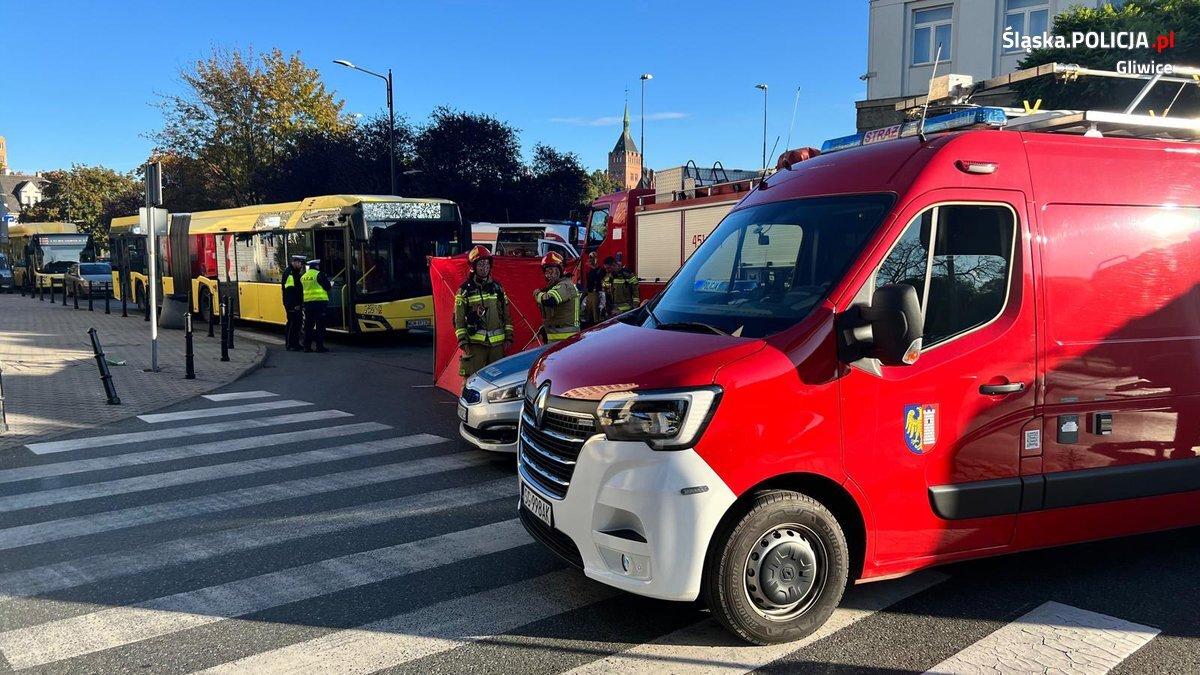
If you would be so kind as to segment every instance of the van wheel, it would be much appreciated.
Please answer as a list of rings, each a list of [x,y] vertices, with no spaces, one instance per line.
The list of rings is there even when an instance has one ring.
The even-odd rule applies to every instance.
[[[806,637],[824,624],[839,603],[848,580],[849,554],[845,535],[833,514],[818,501],[800,493],[772,490],[755,495],[742,516],[726,525],[715,538],[706,563],[704,594],[709,609],[722,624],[745,641],[761,645],[784,643]]]

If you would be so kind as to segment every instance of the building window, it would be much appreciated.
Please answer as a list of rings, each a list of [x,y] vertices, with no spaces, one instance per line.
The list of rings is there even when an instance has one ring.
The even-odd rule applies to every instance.
[[[938,55],[938,48],[941,47],[940,61],[948,60],[951,48],[953,6],[947,6],[913,11],[912,66],[932,63]]]
[[[1049,32],[1050,27],[1049,22],[1050,18],[1048,0],[1005,0],[1005,13],[1004,32],[1014,31],[1022,35],[1039,36]],[[1005,51],[1010,53],[1021,51],[1019,45]]]

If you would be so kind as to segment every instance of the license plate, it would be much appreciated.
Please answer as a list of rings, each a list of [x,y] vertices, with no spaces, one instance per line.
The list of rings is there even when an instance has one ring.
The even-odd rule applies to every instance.
[[[423,327],[427,327],[431,326],[431,321],[428,319],[416,319],[412,320],[406,320],[406,328]]]
[[[462,422],[467,422],[468,412],[466,406],[459,402],[457,409],[458,416]]]
[[[526,485],[522,484],[522,501],[523,505],[526,509],[549,527],[553,527],[552,507],[550,503],[539,495]]]

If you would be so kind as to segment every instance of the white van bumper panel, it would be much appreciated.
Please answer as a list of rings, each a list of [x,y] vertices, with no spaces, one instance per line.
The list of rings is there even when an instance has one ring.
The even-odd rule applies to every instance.
[[[582,447],[565,499],[557,500],[539,492],[552,504],[554,529],[568,536],[578,548],[586,576],[636,594],[667,600],[692,601],[699,596],[703,566],[709,542],[722,517],[737,499],[727,486],[693,450],[655,451],[641,442],[615,442],[596,435]]]

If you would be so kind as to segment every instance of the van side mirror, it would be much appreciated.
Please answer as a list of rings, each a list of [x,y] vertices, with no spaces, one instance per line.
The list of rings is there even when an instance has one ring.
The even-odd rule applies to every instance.
[[[850,361],[866,357],[878,359],[883,365],[892,366],[913,365],[921,354],[923,330],[923,316],[915,288],[906,284],[882,285],[873,292],[870,307],[858,307],[856,312],[848,312],[845,319],[850,324],[845,326],[844,341]]]

